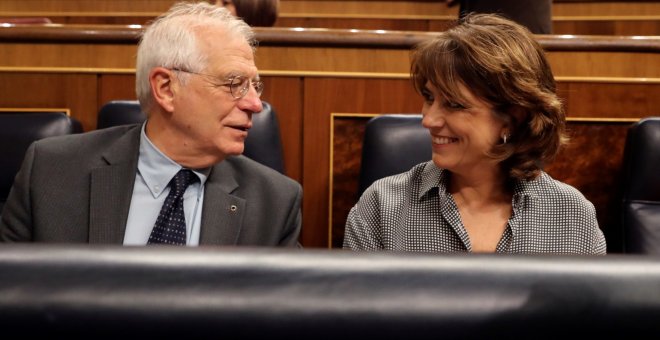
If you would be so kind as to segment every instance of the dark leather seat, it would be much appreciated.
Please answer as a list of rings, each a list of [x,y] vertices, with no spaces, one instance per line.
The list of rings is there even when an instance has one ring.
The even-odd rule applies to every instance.
[[[137,100],[113,100],[103,105],[98,113],[97,120],[97,129],[101,129],[115,126],[140,123],[146,121],[146,114],[143,113]]]
[[[263,109],[260,113],[252,115],[253,127],[249,132],[245,144],[244,155],[281,173],[284,173],[283,153],[278,122],[276,113],[274,109],[269,103],[262,101],[263,105]],[[146,116],[141,110],[137,100],[117,100],[106,103],[99,111],[98,116],[97,129],[120,125],[139,123],[145,120]]]
[[[20,112],[12,113],[4,112],[0,114],[0,212],[8,196],[16,174],[21,166],[26,150],[32,142],[48,137],[76,133],[81,131],[80,123],[68,116],[63,112]]]
[[[660,117],[650,117],[642,120],[631,126],[628,132],[624,154],[622,223],[624,232],[624,252],[629,253],[652,254],[660,254]]]
[[[428,130],[421,125],[422,116],[418,114],[387,114],[372,118],[366,125],[363,144],[361,169],[360,170],[358,194],[361,195],[372,183],[378,179],[410,170],[415,165],[430,160],[432,155],[431,139]]]
[[[648,338],[650,334],[660,334],[660,262],[655,257],[630,255],[586,256],[565,256],[432,254],[383,252],[362,253],[333,250],[303,250],[227,248],[85,246],[45,244],[5,244],[0,248],[0,328],[15,331],[26,337],[87,338],[206,338],[249,339],[258,338],[349,339],[436,339],[495,339]]]

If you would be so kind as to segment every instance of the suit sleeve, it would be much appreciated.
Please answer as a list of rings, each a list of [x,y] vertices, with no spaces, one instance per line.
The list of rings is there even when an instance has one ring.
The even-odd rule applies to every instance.
[[[36,145],[34,142],[28,149],[26,153],[21,167],[15,178],[6,203],[3,208],[0,223],[0,241],[5,242],[28,242],[32,241],[32,225],[31,188],[31,180],[36,150]]]
[[[296,192],[291,204],[287,218],[283,230],[283,234],[279,244],[279,246],[290,247],[301,247],[299,241],[299,237],[301,230],[302,223],[301,214],[302,188],[298,183],[296,186]]]

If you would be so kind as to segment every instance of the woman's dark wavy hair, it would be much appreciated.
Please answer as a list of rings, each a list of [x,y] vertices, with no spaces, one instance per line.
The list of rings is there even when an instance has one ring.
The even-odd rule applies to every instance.
[[[494,113],[509,124],[511,129],[507,143],[498,144],[489,152],[489,156],[500,161],[503,168],[512,178],[529,180],[536,178],[540,174],[542,166],[554,158],[562,145],[567,142],[565,120],[562,104],[556,94],[556,84],[549,64],[541,47],[530,32],[523,26],[493,14],[472,14],[464,18],[458,25],[442,33],[438,37],[421,43],[411,53],[411,75],[415,88],[421,94],[428,81],[448,100],[460,103],[467,102],[458,89],[461,83],[477,97],[492,105]],[[515,117],[523,117],[519,122]]]

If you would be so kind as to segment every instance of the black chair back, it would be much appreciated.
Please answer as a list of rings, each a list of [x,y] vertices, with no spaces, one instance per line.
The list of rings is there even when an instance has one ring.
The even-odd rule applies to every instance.
[[[113,100],[102,106],[98,113],[97,120],[97,129],[101,129],[115,126],[140,123],[146,121],[146,114],[143,113],[137,100]]]
[[[278,121],[276,113],[269,103],[262,101],[263,105],[263,110],[259,113],[252,116],[253,125],[245,142],[245,146],[244,155],[283,174],[284,172],[283,154]],[[145,121],[146,116],[141,110],[138,100],[115,100],[107,103],[101,108],[98,114],[97,128],[100,129],[114,126],[139,123]]]
[[[374,117],[367,123],[364,136],[358,193],[360,195],[375,181],[381,178],[404,172],[410,169],[415,165],[430,160],[432,155],[431,139],[428,130],[421,125],[422,116],[418,114],[388,114]]]
[[[649,254],[660,254],[660,117],[652,117],[641,120],[629,128],[624,154],[623,202],[622,219],[624,235],[624,252],[628,253]]]
[[[21,166],[25,153],[30,144],[35,141],[47,137],[70,134],[80,132],[80,127],[79,123],[68,116],[63,112],[24,112],[8,113],[4,112],[0,114],[0,212],[8,196],[16,174]]]

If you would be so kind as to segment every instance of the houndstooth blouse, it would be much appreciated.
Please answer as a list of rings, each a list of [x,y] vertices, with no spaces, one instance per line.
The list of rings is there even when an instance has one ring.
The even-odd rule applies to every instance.
[[[458,209],[451,194],[447,192],[448,171],[439,168],[431,161],[416,166],[407,172],[381,179],[369,187],[349,213],[346,224],[343,248],[357,250],[391,250],[437,252],[471,252],[470,240],[461,220]],[[575,254],[606,254],[606,241],[597,223],[594,206],[575,188],[555,180],[544,172],[532,181],[518,181],[515,185],[512,202],[513,212],[495,251],[501,253],[552,253]]]

